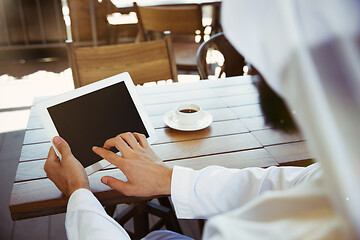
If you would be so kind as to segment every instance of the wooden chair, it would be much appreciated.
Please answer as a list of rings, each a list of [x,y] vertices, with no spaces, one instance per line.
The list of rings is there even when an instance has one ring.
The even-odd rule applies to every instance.
[[[68,55],[70,64],[72,71],[75,88],[77,88],[102,79],[124,72],[129,72],[135,85],[154,81],[171,79],[177,82],[177,72],[172,51],[170,38],[169,34],[165,34],[165,39],[163,40],[135,43],[122,44],[96,47],[75,47],[71,41],[67,41]]]
[[[110,14],[118,12],[118,10],[111,0],[104,0],[100,1],[96,0],[67,0],[70,13],[71,23],[71,30],[72,38],[76,46],[92,46],[104,45],[117,42],[117,36],[121,34],[127,36],[127,38],[135,40],[137,33],[137,23],[117,24],[112,24],[108,22],[107,17]]]
[[[125,228],[125,224],[131,219],[133,219],[134,228],[132,232],[126,229],[125,229],[133,240],[141,239],[151,232],[156,230],[160,230],[164,226],[168,230],[182,234],[182,231],[178,222],[175,214],[168,197],[161,197],[157,199],[160,204],[156,204],[151,201],[141,201],[130,205],[123,211],[118,215],[113,217],[119,224]],[[157,222],[150,227],[149,222],[149,214],[156,216],[160,218]],[[112,216],[115,210],[116,206],[114,205],[112,206],[107,206],[105,209],[108,214]]]
[[[243,75],[243,68],[246,64],[244,57],[236,50],[226,38],[223,33],[219,33],[212,36],[207,42],[203,42],[199,48],[197,52],[197,61],[198,71],[201,79],[207,79],[210,74],[211,74],[213,70],[210,65],[206,61],[206,57],[209,50],[217,50],[222,54],[224,58],[224,62],[221,68],[220,74],[216,77],[220,77],[223,72],[226,74],[226,77]]]
[[[145,41],[151,40],[152,36],[157,33],[167,31],[171,32],[173,40],[173,46],[175,57],[175,61],[178,69],[187,70],[196,70],[196,52],[202,41],[203,43],[204,28],[202,24],[202,14],[201,5],[193,4],[178,6],[171,5],[165,6],[139,6],[134,2],[134,8],[137,14],[139,30],[142,39]],[[195,36],[200,35],[200,43],[195,43]]]

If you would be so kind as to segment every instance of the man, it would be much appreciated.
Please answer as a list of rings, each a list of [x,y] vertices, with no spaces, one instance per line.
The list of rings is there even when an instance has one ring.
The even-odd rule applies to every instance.
[[[360,3],[356,1],[252,0],[223,0],[222,5],[223,26],[225,35],[240,53],[258,69],[272,89],[284,99],[319,162],[306,168],[282,167],[235,169],[227,169],[219,167],[209,167],[198,171],[180,167],[169,169],[162,165],[142,135],[134,133],[125,133],[106,141],[103,147],[94,147],[93,151],[122,170],[127,178],[127,183],[107,176],[100,180],[105,184],[127,195],[146,196],[170,193],[178,218],[208,218],[204,231],[203,239],[360,239],[360,173],[359,155],[360,117]],[[50,178],[65,195],[70,196],[66,219],[66,228],[69,239],[127,239],[128,235],[111,217],[107,216],[101,205],[89,190],[89,183],[83,167],[74,157],[65,140],[57,137],[53,140],[63,157],[61,163],[51,148],[44,168]],[[181,239],[186,237],[167,232],[154,232],[145,239]],[[121,157],[109,151],[114,146],[122,153]]]

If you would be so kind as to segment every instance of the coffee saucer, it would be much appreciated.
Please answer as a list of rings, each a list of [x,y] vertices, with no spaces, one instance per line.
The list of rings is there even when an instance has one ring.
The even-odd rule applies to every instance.
[[[176,117],[175,112],[175,110],[169,112],[164,115],[163,119],[166,125],[173,129],[174,129],[182,131],[195,131],[203,129],[207,127],[212,123],[213,119],[212,115],[206,111],[202,111],[202,116],[200,120],[195,124],[191,125],[185,125],[180,123]]]

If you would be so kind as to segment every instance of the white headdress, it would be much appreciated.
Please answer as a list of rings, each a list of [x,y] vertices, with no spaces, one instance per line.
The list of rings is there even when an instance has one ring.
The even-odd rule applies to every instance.
[[[222,25],[226,36],[234,46],[250,63],[254,65],[273,89],[285,99],[317,160],[321,163],[324,170],[329,196],[338,212],[343,215],[351,227],[352,231],[351,235],[355,238],[360,239],[360,1],[354,0],[272,0],[223,0],[222,7]]]

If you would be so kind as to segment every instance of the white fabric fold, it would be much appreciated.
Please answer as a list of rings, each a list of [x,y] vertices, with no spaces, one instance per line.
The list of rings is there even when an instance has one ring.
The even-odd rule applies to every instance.
[[[90,191],[86,189],[78,189],[70,196],[67,207],[66,218],[65,224],[66,228],[67,236],[69,240],[92,240],[107,239],[111,240],[130,239],[127,233],[114,219],[107,215],[103,207],[100,203]]]
[[[319,176],[321,172],[318,164],[314,164],[306,168],[298,167],[270,167],[266,169],[260,168],[230,169],[217,166],[208,167],[201,170],[195,170],[178,166],[174,167],[173,172],[171,190],[172,199],[176,213],[179,218],[209,218],[241,207],[253,200],[258,198],[268,191],[279,191],[291,189],[304,182],[307,182]]]

